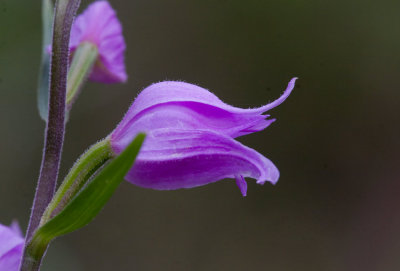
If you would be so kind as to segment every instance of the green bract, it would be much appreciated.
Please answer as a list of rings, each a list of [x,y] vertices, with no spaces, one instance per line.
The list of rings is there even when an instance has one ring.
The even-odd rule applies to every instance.
[[[101,210],[106,203],[110,198],[128,171],[132,166],[143,142],[145,137],[145,134],[139,134],[127,148],[117,157],[107,165],[94,177],[92,181],[77,194],[61,212],[39,228],[34,234],[30,242],[27,247],[27,253],[33,259],[40,259],[42,256],[49,242],[56,237],[72,232],[81,228],[88,224]]]

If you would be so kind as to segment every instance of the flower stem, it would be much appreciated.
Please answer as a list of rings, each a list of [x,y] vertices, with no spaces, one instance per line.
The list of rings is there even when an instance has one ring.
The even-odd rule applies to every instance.
[[[53,28],[53,35],[50,83],[49,94],[49,110],[48,121],[46,127],[44,147],[40,173],[26,236],[26,244],[28,243],[33,233],[39,225],[42,215],[54,194],[57,180],[64,138],[65,124],[65,115],[66,87],[69,56],[69,46],[70,32],[74,17],[80,4],[80,0],[57,0],[55,8],[55,12]],[[40,268],[41,257],[33,259],[28,255],[25,248],[20,270],[24,271],[39,270]],[[31,265],[31,260],[36,262]]]
[[[69,71],[68,75],[67,88],[67,109],[69,110],[79,94],[82,84],[88,76],[91,71],[92,67],[96,60],[98,55],[97,47],[93,44],[88,42],[84,42],[79,45],[77,49],[74,53],[72,62]]]
[[[90,147],[77,161],[67,175],[50,203],[42,217],[40,225],[42,225],[54,216],[58,214],[80,190],[85,185],[92,175],[112,157],[112,153],[110,143],[108,137]]]

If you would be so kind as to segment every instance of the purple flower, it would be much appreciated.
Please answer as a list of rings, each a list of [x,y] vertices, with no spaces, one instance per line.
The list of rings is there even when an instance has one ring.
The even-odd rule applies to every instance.
[[[90,80],[102,83],[116,83],[125,82],[127,78],[124,61],[124,54],[126,47],[125,41],[122,32],[122,27],[120,22],[117,17],[115,12],[107,1],[96,1],[91,4],[82,14],[78,16],[72,26],[70,40],[70,49],[72,56],[81,43],[91,43],[98,49],[98,57],[89,76]],[[46,49],[51,54],[51,45]]]
[[[136,185],[148,188],[167,190],[200,186],[226,178],[234,178],[244,196],[246,195],[247,185],[244,177],[255,178],[260,185],[268,181],[274,184],[278,181],[279,171],[271,161],[251,148],[244,146],[233,138],[262,130],[272,123],[275,119],[268,119],[269,115],[263,115],[263,113],[279,105],[288,97],[294,86],[296,78],[293,78],[282,96],[274,102],[258,108],[248,109],[236,108],[225,103],[206,89],[190,84],[182,82],[163,82],[152,85],[142,91],[131,106],[124,118],[111,134],[111,145],[114,152],[118,154],[129,144],[138,132],[147,132],[147,137],[133,167],[126,176],[127,180]]]
[[[18,270],[23,251],[24,243],[24,239],[18,225],[14,223],[9,227],[0,224],[0,271],[16,271]]]
[[[115,83],[127,81],[127,76],[124,63],[124,52],[126,47],[122,31],[122,27],[117,17],[115,12],[107,1],[96,1],[90,5],[81,15],[77,17],[72,27],[71,34],[70,47],[73,52],[82,42],[89,42],[94,44],[98,47],[99,56],[97,61],[90,76],[91,80],[103,83]]]

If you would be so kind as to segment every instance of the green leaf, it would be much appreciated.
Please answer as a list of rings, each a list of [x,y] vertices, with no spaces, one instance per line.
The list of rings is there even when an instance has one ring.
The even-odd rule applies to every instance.
[[[28,246],[29,254],[34,258],[40,257],[51,240],[57,237],[77,230],[83,227],[93,220],[110,198],[129,170],[132,166],[136,157],[145,138],[145,134],[139,134],[133,141],[124,151],[101,170],[88,185],[81,190],[61,212],[38,229],[33,236],[31,241]]]
[[[40,69],[39,73],[38,92],[38,97],[37,101],[38,103],[38,107],[41,118],[47,122],[48,114],[49,79],[50,71],[50,54],[47,53],[47,46],[51,44],[52,40],[52,28],[54,13],[52,0],[42,0],[42,29],[43,33],[42,46],[42,56]]]

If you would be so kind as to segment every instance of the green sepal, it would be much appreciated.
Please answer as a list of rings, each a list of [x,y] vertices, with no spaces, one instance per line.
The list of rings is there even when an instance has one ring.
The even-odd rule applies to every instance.
[[[72,62],[71,63],[68,74],[67,86],[66,105],[68,110],[70,110],[74,101],[76,100],[79,93],[85,80],[89,75],[95,62],[98,57],[98,50],[96,45],[89,42],[82,42],[77,48],[73,54]]]
[[[141,146],[145,138],[145,134],[139,134],[123,152],[108,164],[94,177],[92,181],[77,194],[62,211],[42,226],[36,231],[27,247],[29,256],[35,259],[40,259],[50,241],[56,237],[70,233],[83,227],[95,218],[110,198],[129,170],[132,166],[139,152]]]
[[[48,109],[49,87],[50,65],[50,55],[47,51],[47,46],[51,44],[52,40],[52,29],[53,25],[54,9],[52,0],[42,0],[42,32],[43,37],[42,42],[42,55],[39,73],[38,88],[38,96],[37,100],[40,117],[47,122],[48,116]]]

